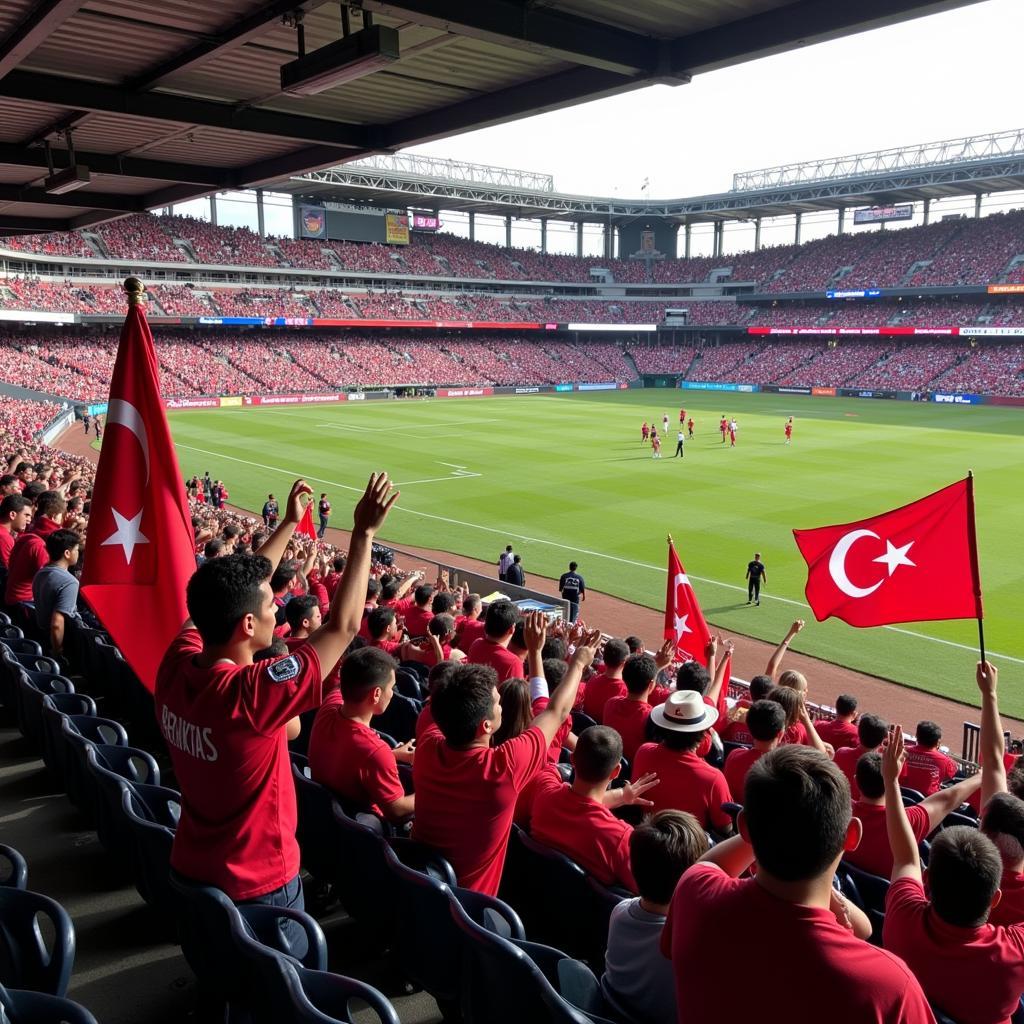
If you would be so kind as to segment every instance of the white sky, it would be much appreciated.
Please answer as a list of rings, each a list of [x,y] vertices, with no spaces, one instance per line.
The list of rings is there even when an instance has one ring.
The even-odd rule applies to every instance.
[[[643,179],[650,178],[650,198],[674,198],[729,190],[734,172],[811,159],[1021,128],[1021,48],[1024,41],[1024,0],[987,0],[967,7],[697,76],[691,84],[674,88],[660,86],[435,142],[409,151],[551,173],[557,190],[603,196],[640,197]],[[255,225],[250,202],[220,202],[220,222]],[[727,227],[726,251],[752,248],[753,230],[748,224]],[[803,240],[834,232],[835,217],[804,217]],[[792,219],[764,225],[764,244],[792,241]],[[292,220],[283,208],[270,208],[267,219],[268,233],[290,234]],[[513,244],[539,247],[539,227],[525,221],[514,228]],[[566,228],[549,224],[549,247],[574,252],[576,243]],[[503,227],[477,218],[477,238],[503,242]],[[996,195],[985,201],[985,212],[1021,205],[1021,195]],[[972,199],[933,205],[932,216],[973,210]],[[694,230],[694,254],[710,251],[710,231]],[[465,234],[462,217],[445,214],[445,228]],[[586,252],[597,252],[597,229],[586,235]],[[179,210],[198,214],[203,201]]]

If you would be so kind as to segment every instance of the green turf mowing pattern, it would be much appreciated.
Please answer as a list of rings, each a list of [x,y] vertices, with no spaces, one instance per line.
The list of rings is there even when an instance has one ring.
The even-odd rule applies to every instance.
[[[270,490],[282,499],[296,475],[331,494],[334,526],[349,527],[351,503],[373,469],[387,469],[403,491],[381,540],[440,549],[495,562],[505,543],[513,542],[527,572],[556,578],[574,556],[589,587],[655,608],[664,607],[666,533],[671,532],[709,620],[722,629],[775,641],[796,616],[810,620],[795,648],[831,661],[975,705],[976,630],[974,621],[910,624],[893,629],[855,629],[835,620],[817,624],[804,604],[805,570],[790,529],[854,521],[907,503],[974,471],[987,646],[1001,672],[1001,707],[1008,714],[1024,718],[1024,566],[1020,552],[1024,414],[1021,409],[792,396],[691,393],[669,389],[604,393],[350,403],[338,406],[249,408],[173,412],[170,421],[184,474],[209,472],[227,482],[232,502],[257,511]],[[762,553],[769,580],[760,608],[747,608],[743,574],[755,548]],[[667,411],[671,428],[658,461],[640,443],[640,422],[660,422]],[[684,460],[672,458],[680,405],[697,423]],[[739,422],[737,448],[721,444],[716,424],[723,413]],[[794,444],[783,445],[783,424],[795,415]]]

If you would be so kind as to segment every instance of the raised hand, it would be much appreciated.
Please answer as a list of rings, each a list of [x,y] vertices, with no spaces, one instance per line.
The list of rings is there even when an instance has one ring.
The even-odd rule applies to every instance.
[[[546,640],[547,626],[547,620],[545,614],[539,611],[534,611],[527,614],[524,620],[524,639],[528,652],[540,652]]]
[[[648,773],[633,781],[626,783],[623,787],[623,805],[635,805],[648,807],[653,806],[653,802],[642,797],[644,793],[659,784],[659,779],[656,773]]]
[[[601,630],[593,630],[586,633],[581,639],[576,648],[571,660],[570,664],[578,665],[582,668],[588,667],[592,664],[601,641]]]
[[[674,639],[667,639],[659,649],[655,656],[655,662],[659,671],[663,670],[672,664],[676,655],[676,645]]]
[[[805,619],[796,619],[790,627],[788,635],[791,638],[795,637],[805,626]]]
[[[882,756],[882,767],[883,777],[887,784],[896,785],[906,760],[905,746],[902,725],[894,724],[889,727],[888,738]]]
[[[301,519],[307,503],[302,500],[305,495],[312,496],[314,490],[302,479],[298,479],[293,484],[286,503],[285,521],[297,524]]]
[[[373,536],[383,524],[390,510],[399,497],[400,491],[393,491],[387,472],[371,474],[366,490],[355,507],[353,518],[355,530]]]
[[[977,662],[976,673],[976,679],[979,690],[985,696],[995,696],[997,690],[998,674],[998,669],[989,661]]]

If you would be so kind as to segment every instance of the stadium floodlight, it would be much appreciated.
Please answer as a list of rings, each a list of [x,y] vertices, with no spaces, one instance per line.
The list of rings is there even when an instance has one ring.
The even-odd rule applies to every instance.
[[[44,179],[44,192],[51,195],[62,195],[76,190],[89,184],[91,179],[90,171],[87,166],[80,164],[74,164],[51,174]]]
[[[281,90],[291,95],[305,96],[318,94],[332,87],[354,81],[380,70],[399,60],[399,34],[396,29],[378,24],[351,34],[282,66],[280,70]]]

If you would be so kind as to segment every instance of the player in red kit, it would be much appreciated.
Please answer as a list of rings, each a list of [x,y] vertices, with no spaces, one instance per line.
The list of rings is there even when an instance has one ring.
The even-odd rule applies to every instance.
[[[650,429],[647,422],[645,420],[641,428],[642,434],[642,445],[647,443],[650,433]]]
[[[652,436],[652,458],[659,459],[661,458],[661,442],[656,432],[654,432]]]
[[[694,421],[691,415],[688,421],[688,435],[691,440],[694,436]]]
[[[728,422],[728,431],[730,439],[730,447],[735,447],[736,444],[737,424],[734,418]]]
[[[685,424],[686,418],[686,413],[685,408],[681,408],[679,412],[679,422],[681,426]]]
[[[789,445],[791,442],[793,426],[793,419],[791,416],[787,421],[784,428],[785,438],[785,444]]]
[[[724,444],[726,439],[726,435],[728,428],[728,422],[725,416],[723,415],[720,421],[719,430],[720,430],[722,443]]]

